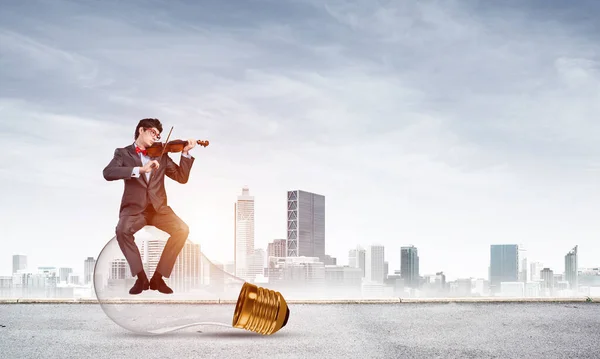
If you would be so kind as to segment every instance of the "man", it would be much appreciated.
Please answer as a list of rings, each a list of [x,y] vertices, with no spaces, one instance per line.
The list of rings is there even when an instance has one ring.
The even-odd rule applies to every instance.
[[[166,153],[161,157],[149,158],[146,149],[159,140],[163,129],[159,119],[146,118],[139,121],[134,134],[134,143],[123,148],[116,148],[112,161],[103,169],[103,176],[107,181],[124,180],[124,190],[120,207],[119,219],[116,229],[117,241],[130,267],[132,275],[137,277],[136,282],[130,290],[129,294],[139,294],[144,290],[151,289],[167,294],[174,293],[164,281],[163,277],[169,278],[175,262],[188,237],[189,227],[174,212],[168,204],[164,184],[164,175],[182,184],[187,183],[194,158],[188,152],[195,146],[196,141],[190,139],[182,152],[179,166]],[[152,225],[170,235],[153,276],[149,281],[143,267],[140,252],[134,240],[134,234],[146,225]]]

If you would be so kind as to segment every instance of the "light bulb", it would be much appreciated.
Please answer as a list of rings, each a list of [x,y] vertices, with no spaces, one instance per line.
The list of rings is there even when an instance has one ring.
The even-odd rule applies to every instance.
[[[265,335],[273,334],[286,325],[289,317],[289,308],[281,293],[249,283],[224,271],[205,257],[198,245],[188,240],[179,255],[170,277],[164,279],[168,286],[172,288],[174,293],[164,294],[154,290],[146,290],[137,295],[128,294],[137,277],[133,277],[115,236],[105,246],[98,256],[94,270],[93,279],[95,294],[103,310],[110,319],[125,329],[142,334],[161,334],[199,325],[214,325],[242,329]],[[151,239],[140,241],[136,234],[136,244],[140,250],[147,276],[151,278],[166,242],[164,239]]]

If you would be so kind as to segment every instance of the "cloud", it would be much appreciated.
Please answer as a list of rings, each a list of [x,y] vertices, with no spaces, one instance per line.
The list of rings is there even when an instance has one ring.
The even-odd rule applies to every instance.
[[[467,143],[488,155],[488,160],[497,163],[510,162],[515,164],[532,152],[528,161],[539,162],[539,156],[550,158],[558,154],[562,163],[573,160],[588,151],[595,151],[590,141],[598,135],[594,114],[597,110],[598,81],[594,54],[598,55],[598,46],[568,25],[551,21],[531,21],[530,17],[519,15],[520,9],[485,6],[486,16],[478,16],[477,10],[465,3],[450,2],[446,5],[423,3],[407,5],[354,2],[349,3],[327,2],[327,9],[334,19],[354,30],[353,35],[345,38],[347,42],[360,43],[372,40],[370,57],[377,55],[387,58],[386,65],[395,69],[387,74],[390,79],[401,79],[405,86],[424,94],[419,103],[420,109],[444,118],[446,128],[463,143]],[[391,20],[375,21],[382,18]]]
[[[3,77],[6,82],[5,92],[9,95],[14,91],[14,95],[19,95],[19,84],[23,81],[30,81],[36,83],[36,87],[28,89],[28,97],[41,92],[52,92],[52,88],[46,87],[66,80],[67,84],[85,88],[100,86],[110,83],[112,79],[105,79],[97,82],[98,70],[97,65],[91,60],[74,52],[65,51],[61,49],[36,40],[30,37],[14,31],[2,30],[0,34],[0,41],[3,45],[1,51],[3,55],[0,64],[3,68],[10,68]]]

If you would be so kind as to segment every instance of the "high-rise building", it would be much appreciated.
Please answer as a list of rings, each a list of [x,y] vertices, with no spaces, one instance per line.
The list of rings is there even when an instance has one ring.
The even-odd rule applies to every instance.
[[[544,267],[543,268],[543,263],[539,262],[533,262],[531,263],[530,264],[530,277],[532,282],[537,282],[541,281],[541,272]]]
[[[418,288],[420,280],[419,265],[419,261],[418,250],[415,246],[411,245],[412,246],[405,246],[401,247],[400,259],[401,263],[401,278],[403,279],[405,287],[414,288]]]
[[[73,285],[80,285],[80,276],[76,274],[72,273],[71,272],[68,276],[68,278],[67,283]]]
[[[386,280],[388,276],[389,272],[389,264],[386,260],[384,263],[384,280]]]
[[[151,275],[155,272],[161,257],[162,253],[167,242],[167,238],[164,238],[164,235],[159,237],[151,238],[145,238],[141,241],[140,245],[140,249],[142,260],[144,266],[144,270],[147,275]]]
[[[188,239],[179,254],[174,264],[170,279],[170,284],[171,284],[180,291],[189,291],[198,288],[202,282],[202,266],[203,258],[201,252],[201,248],[199,243],[195,243]]]
[[[365,258],[365,278],[367,282],[384,283],[385,279],[384,271],[385,265],[385,250],[383,245],[370,245],[372,246],[367,247]]]
[[[552,291],[554,288],[555,279],[554,278],[554,272],[549,268],[544,268],[540,273],[541,278],[542,282],[542,288],[548,290]]]
[[[366,251],[362,247],[358,246],[356,248],[349,251],[349,267],[356,268],[361,268],[362,278],[364,278],[366,274]]]
[[[519,281],[522,282],[526,283],[530,281],[530,279],[527,256],[527,252],[523,246],[519,246],[518,248],[519,268]]]
[[[300,256],[282,258],[270,257],[268,265],[268,280],[270,284],[285,285],[291,285],[297,288],[308,285],[313,290],[325,284],[325,264],[315,257],[306,257]]]
[[[246,280],[250,264],[250,258],[254,252],[254,237],[255,233],[254,226],[254,197],[250,196],[248,187],[244,187],[241,194],[238,198],[234,208],[235,216],[235,232],[234,253],[235,275]]]
[[[112,260],[110,265],[110,269],[109,278],[112,280],[122,280],[132,278],[131,271],[128,263],[126,259],[122,258],[117,258]]]
[[[288,256],[293,257],[303,256],[310,257],[318,257],[321,261],[325,260],[325,196],[300,190],[287,191],[287,240]]]
[[[26,255],[15,254],[17,255],[13,255],[13,267],[12,274],[14,274],[18,272],[16,271],[28,269],[27,268],[27,259]]]
[[[250,255],[248,260],[247,280],[251,282],[255,282],[258,275],[259,276],[264,276],[265,260],[266,254],[264,249],[258,248],[254,250],[252,255]]]
[[[287,255],[287,240],[285,239],[275,239],[273,242],[268,244],[267,251],[267,257],[286,257]]]
[[[517,282],[519,279],[519,271],[520,267],[519,262],[519,249],[517,244],[505,244],[503,245],[491,245],[490,250],[490,290],[492,293],[496,293],[500,292],[502,282]]]
[[[68,282],[69,276],[73,271],[72,268],[61,267],[60,269],[59,267],[59,280],[62,282]]]
[[[446,287],[446,277],[443,271],[441,272],[437,272],[435,278],[435,282],[437,287],[441,289],[445,289]]]
[[[578,290],[578,247],[577,244],[574,248],[565,255],[565,280],[569,283],[570,289],[574,290]]]
[[[187,239],[184,245],[181,249],[173,266],[169,281],[171,287],[180,291],[187,291],[196,288],[201,284],[202,278],[202,257],[200,245]],[[162,236],[157,236],[149,238],[144,238],[140,243],[140,251],[145,272],[149,276],[155,273],[168,240],[168,237]],[[130,277],[130,273],[123,272],[123,266],[129,271],[127,263],[121,263],[116,260],[113,264],[113,273],[121,277],[114,279],[126,279]]]
[[[320,260],[327,266],[328,265],[337,265],[337,258],[329,255],[325,255],[323,259]]]
[[[96,263],[96,260],[92,257],[88,257],[84,262],[84,284],[86,285],[94,280],[93,279],[92,277],[94,272],[94,268]]]

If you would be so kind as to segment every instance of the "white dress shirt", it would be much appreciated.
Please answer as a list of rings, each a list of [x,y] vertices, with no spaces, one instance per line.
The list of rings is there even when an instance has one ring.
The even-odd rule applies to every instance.
[[[139,155],[143,166],[147,163],[153,159],[153,158],[143,154],[141,151],[138,155]],[[139,170],[141,169],[138,167],[134,167],[131,176],[137,178],[140,176]],[[146,178],[149,182],[151,171],[151,169],[150,171],[145,173]],[[191,156],[188,152],[188,154],[182,153],[182,157],[183,156],[187,158],[191,158]],[[135,148],[137,146],[134,141],[133,145],[134,145]]]

